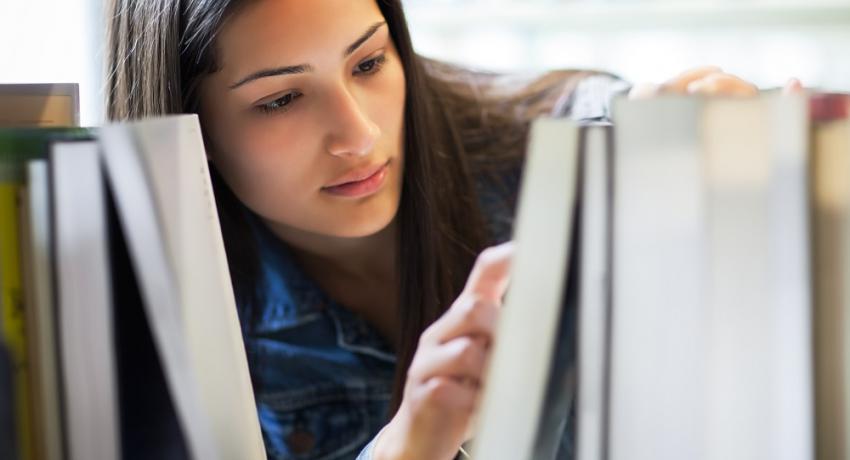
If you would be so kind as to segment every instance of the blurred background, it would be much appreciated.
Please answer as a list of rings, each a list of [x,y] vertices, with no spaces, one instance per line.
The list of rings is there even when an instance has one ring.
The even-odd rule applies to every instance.
[[[404,0],[415,47],[421,54],[483,69],[523,73],[555,68],[589,68],[609,70],[633,82],[662,81],[689,67],[711,63],[764,87],[781,86],[791,76],[799,77],[807,85],[833,90],[850,90],[850,0],[677,0]],[[101,0],[0,0],[0,82],[79,82],[81,86],[81,121],[85,126],[102,122],[100,86],[104,31]]]

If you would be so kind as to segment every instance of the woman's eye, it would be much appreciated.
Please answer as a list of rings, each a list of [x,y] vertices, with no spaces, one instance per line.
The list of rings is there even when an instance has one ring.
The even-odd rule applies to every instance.
[[[366,75],[373,74],[380,70],[380,69],[386,61],[386,55],[381,55],[374,58],[364,61],[357,65],[355,72],[354,71],[355,75]]]
[[[272,101],[257,106],[258,109],[265,113],[272,113],[287,109],[292,104],[294,100],[301,96],[301,94],[297,92],[290,92]]]

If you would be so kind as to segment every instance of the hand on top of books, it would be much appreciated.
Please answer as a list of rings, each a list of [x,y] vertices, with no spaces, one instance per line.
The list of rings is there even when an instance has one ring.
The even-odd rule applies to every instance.
[[[665,94],[712,95],[719,96],[740,96],[745,97],[758,95],[759,90],[755,85],[734,75],[726,73],[720,68],[715,66],[704,66],[690,69],[660,84],[648,83],[635,84],[628,96],[633,99],[647,98]],[[795,78],[791,78],[784,87],[783,92],[792,93],[802,91],[802,84]]]

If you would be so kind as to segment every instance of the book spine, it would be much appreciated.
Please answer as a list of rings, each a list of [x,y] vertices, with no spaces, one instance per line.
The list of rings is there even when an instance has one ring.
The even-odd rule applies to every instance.
[[[29,384],[24,313],[24,304],[20,265],[18,203],[18,187],[14,182],[6,181],[0,176],[0,277],[0,289],[2,289],[2,330],[3,340],[8,348],[12,362],[15,414],[21,459],[33,459],[30,439]]]
[[[0,451],[4,456],[3,458],[15,459],[19,458],[17,452],[17,442],[15,416],[12,406],[14,399],[11,359],[6,345],[0,340]]]
[[[812,257],[814,282],[813,343],[815,350],[816,458],[830,459],[850,459],[850,438],[847,434],[850,423],[850,96],[835,94],[815,94],[810,101],[810,116],[812,121],[811,186]]]

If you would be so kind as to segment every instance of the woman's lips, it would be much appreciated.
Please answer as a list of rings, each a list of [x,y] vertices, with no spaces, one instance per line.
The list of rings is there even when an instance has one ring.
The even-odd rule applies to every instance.
[[[350,198],[360,198],[374,194],[381,188],[386,179],[389,161],[379,166],[369,168],[365,170],[357,171],[347,175],[349,177],[357,177],[360,179],[350,180],[342,179],[334,185],[323,187],[322,190],[333,195]]]

